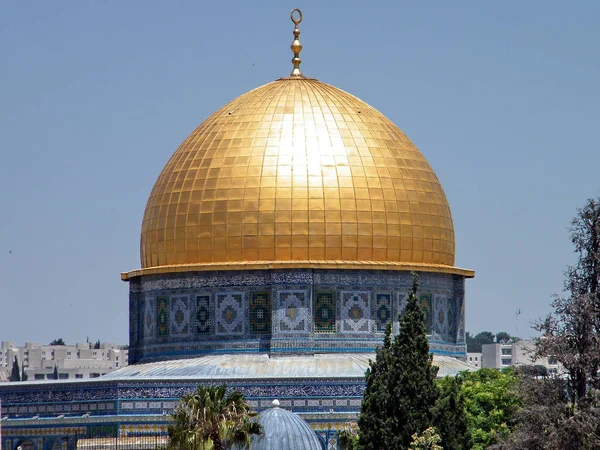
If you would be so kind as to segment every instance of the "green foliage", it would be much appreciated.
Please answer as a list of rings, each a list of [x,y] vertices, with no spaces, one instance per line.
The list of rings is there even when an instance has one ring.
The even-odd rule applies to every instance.
[[[15,355],[13,362],[11,373],[9,380],[10,381],[12,382],[21,381],[21,377],[20,373],[19,366],[17,359]]]
[[[353,422],[344,423],[344,427],[340,430],[337,433],[338,448],[341,450],[357,450],[359,446],[358,425]]]
[[[28,379],[28,377],[25,371],[25,368],[23,364],[23,367],[21,369],[21,381],[27,381]]]
[[[469,427],[469,419],[466,411],[466,407],[464,395],[461,389],[461,379],[454,377],[448,376],[437,381],[439,389],[439,395],[433,410],[433,415],[435,427],[438,431],[441,438],[441,444],[444,449],[449,450],[466,450],[471,448],[472,444],[471,435],[471,431]]]
[[[512,337],[508,332],[502,331],[496,334],[496,342],[499,343],[508,343],[512,341]]]
[[[529,449],[558,450],[591,450],[600,448],[600,392],[600,273],[600,198],[588,200],[584,207],[579,209],[571,224],[570,237],[578,257],[577,262],[565,271],[565,285],[566,297],[555,296],[551,305],[553,310],[542,320],[537,322],[533,327],[542,334],[535,342],[534,358],[552,358],[559,362],[564,370],[564,375],[560,377],[543,377],[531,371],[521,371],[521,380],[520,392],[523,399],[523,407],[519,414],[518,426],[509,439],[496,448],[515,450]]]
[[[437,388],[435,382],[438,368],[433,366],[424,323],[424,315],[417,298],[418,282],[415,274],[412,290],[409,294],[406,308],[400,319],[400,333],[391,341],[391,325],[387,326],[383,346],[377,349],[375,361],[371,361],[370,366],[366,373],[366,388],[358,421],[359,429],[359,448],[367,450],[394,449],[403,450],[409,448],[413,434],[422,432],[432,425],[432,410],[437,397]]]
[[[466,333],[466,337],[467,351],[470,352],[477,352],[477,353],[482,351],[482,345],[489,344],[493,344],[495,341],[495,335],[488,331],[484,331],[479,333],[473,337],[469,332]]]
[[[56,365],[55,365],[53,374],[53,378],[54,380],[58,380],[59,378],[58,370]]]
[[[516,415],[522,404],[518,391],[518,379],[512,367],[501,371],[493,369],[482,369],[472,372],[464,372],[459,375],[460,386],[469,422],[471,433],[473,449],[478,450],[484,449],[508,436],[515,425]]]
[[[249,446],[251,436],[260,434],[262,430],[260,424],[252,419],[255,415],[250,409],[242,394],[235,391],[226,396],[226,386],[199,386],[195,392],[184,396],[175,411],[171,416],[168,428],[169,441],[168,448],[174,450],[178,449],[201,450],[223,450],[234,445],[240,447]]]
[[[434,427],[430,427],[421,433],[417,433],[413,434],[412,438],[413,440],[410,445],[410,450],[444,450],[444,447],[438,445],[442,440]]]
[[[94,345],[93,349],[100,349],[101,345],[100,339],[98,339]]]
[[[66,345],[65,341],[61,338],[59,338],[51,341],[49,345],[61,346],[65,346]]]

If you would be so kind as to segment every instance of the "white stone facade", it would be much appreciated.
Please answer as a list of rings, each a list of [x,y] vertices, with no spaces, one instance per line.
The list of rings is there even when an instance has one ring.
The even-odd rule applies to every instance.
[[[15,356],[18,362],[20,371],[24,368],[28,381],[48,379],[54,379],[55,366],[58,373],[59,379],[81,379],[96,378],[127,365],[128,361],[128,350],[122,346],[109,343],[100,344],[100,348],[94,348],[93,344],[85,343],[78,343],[74,345],[41,345],[37,343],[27,343],[23,346],[18,346],[12,342],[0,342],[0,379],[10,377]]]
[[[500,343],[490,344],[486,344],[482,346],[481,367],[501,369],[511,366],[528,365],[540,365],[546,367],[550,373],[559,373],[561,369],[560,365],[552,358],[546,358],[535,360],[532,356],[533,342],[529,341],[519,341],[517,342],[504,344]]]

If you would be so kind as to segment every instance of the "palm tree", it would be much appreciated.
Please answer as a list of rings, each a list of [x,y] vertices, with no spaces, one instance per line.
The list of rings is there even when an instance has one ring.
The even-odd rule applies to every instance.
[[[173,414],[168,429],[169,440],[168,449],[201,450],[224,450],[233,446],[239,447],[250,446],[251,435],[261,434],[262,426],[251,418],[257,414],[250,411],[250,407],[241,393],[235,391],[226,396],[226,386],[212,386],[199,386],[195,392],[184,396]]]

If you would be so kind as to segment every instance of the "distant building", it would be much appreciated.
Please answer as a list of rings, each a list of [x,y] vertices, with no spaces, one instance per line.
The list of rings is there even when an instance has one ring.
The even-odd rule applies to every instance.
[[[478,369],[482,367],[481,362],[482,357],[482,353],[472,352],[468,352],[467,355],[467,362],[472,366]]]
[[[557,373],[560,368],[558,362],[553,358],[546,358],[534,360],[531,353],[533,346],[532,341],[519,341],[517,342],[504,344],[500,343],[492,344],[486,344],[482,346],[481,367],[486,368],[491,368],[502,369],[510,366],[529,365],[540,365],[546,367],[550,373]]]
[[[93,348],[93,344],[85,343],[78,343],[74,345],[41,345],[37,343],[27,343],[23,346],[18,346],[12,342],[2,342],[0,349],[0,379],[9,378],[14,360],[16,356],[20,370],[24,370],[29,381],[35,380],[54,379],[55,367],[57,370],[59,379],[79,379],[96,378],[128,364],[128,350],[119,345],[108,343],[100,344],[99,348]]]

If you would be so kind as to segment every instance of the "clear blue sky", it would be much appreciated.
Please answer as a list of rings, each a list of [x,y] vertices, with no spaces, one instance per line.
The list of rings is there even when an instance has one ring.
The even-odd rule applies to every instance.
[[[457,245],[457,265],[476,270],[476,278],[467,282],[467,330],[515,331],[515,311],[520,308],[519,335],[530,335],[529,323],[548,312],[551,294],[561,292],[564,266],[574,260],[567,229],[576,209],[589,197],[600,195],[598,132],[600,124],[600,1],[459,2],[259,1],[246,2],[63,1],[1,2],[0,16],[0,340],[47,342],[59,336],[71,343],[89,338],[124,343],[128,340],[128,285],[120,280],[120,272],[139,268],[139,235],[145,202],[163,165],[185,137],[212,112],[236,96],[290,72],[292,29],[288,11],[299,6],[304,14],[301,30],[303,73],[351,92],[383,112],[413,140],[430,162],[444,186],[454,217]]]

